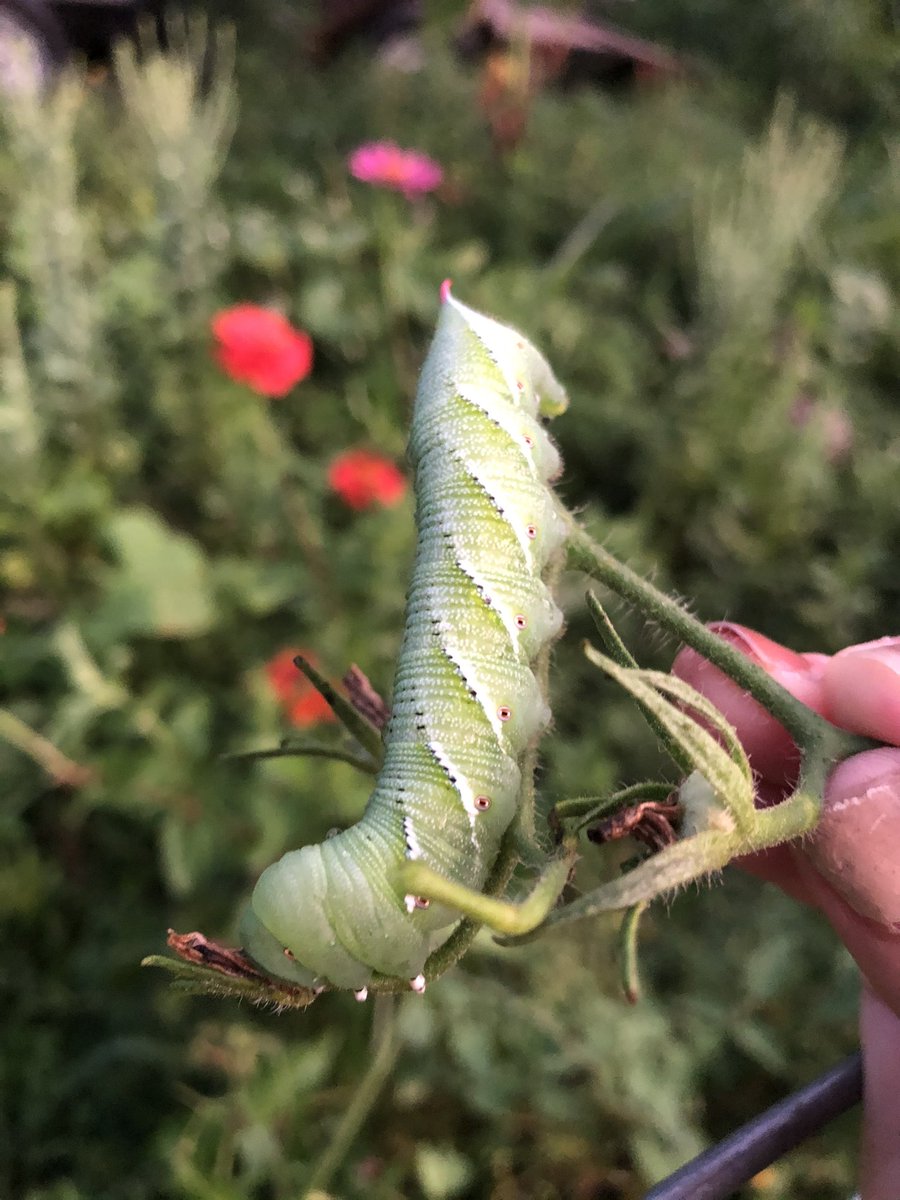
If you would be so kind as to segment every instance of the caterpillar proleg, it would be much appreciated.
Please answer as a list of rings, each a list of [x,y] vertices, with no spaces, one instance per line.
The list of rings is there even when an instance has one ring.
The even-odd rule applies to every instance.
[[[362,992],[375,972],[408,978],[421,991],[424,961],[460,917],[455,910],[405,893],[397,877],[404,863],[417,859],[442,875],[474,889],[482,889],[517,810],[523,754],[547,726],[551,716],[534,664],[563,626],[547,580],[566,538],[565,512],[548,484],[559,474],[561,458],[540,421],[566,409],[566,394],[541,354],[519,333],[458,303],[445,284],[438,327],[423,368],[414,406],[409,452],[415,475],[417,545],[390,716],[384,732],[385,760],[360,822],[321,843],[290,852],[260,876],[241,928],[246,953],[271,975],[308,987],[327,985]]]

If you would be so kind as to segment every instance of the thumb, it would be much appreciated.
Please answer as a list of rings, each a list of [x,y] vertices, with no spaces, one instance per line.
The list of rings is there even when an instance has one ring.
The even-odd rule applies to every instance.
[[[805,898],[821,909],[856,961],[872,990],[900,1017],[900,749],[887,748],[864,752],[838,765],[827,783],[822,819],[813,833],[801,843],[786,848],[793,854],[797,886],[803,890]]]
[[[826,788],[821,818],[814,832],[802,846],[807,858],[856,911],[900,932],[900,749],[882,748],[861,753],[839,764],[831,774]]]

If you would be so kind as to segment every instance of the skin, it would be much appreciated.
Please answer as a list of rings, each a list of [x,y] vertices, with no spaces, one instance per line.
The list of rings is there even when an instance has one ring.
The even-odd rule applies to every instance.
[[[714,630],[751,657],[799,699],[837,725],[885,743],[886,747],[861,753],[836,766],[828,779],[821,825],[811,837],[742,860],[742,867],[779,887],[796,900],[821,910],[856,961],[862,977],[860,1031],[865,1075],[860,1197],[864,1200],[896,1200],[900,1195],[900,818],[900,748],[900,688],[900,637],[850,647],[833,656],[795,653],[753,631],[730,623],[719,623]],[[740,689],[693,651],[683,650],[672,670],[712,700],[735,726],[757,774],[759,804],[775,803],[788,792],[797,774],[798,753],[786,731]]]

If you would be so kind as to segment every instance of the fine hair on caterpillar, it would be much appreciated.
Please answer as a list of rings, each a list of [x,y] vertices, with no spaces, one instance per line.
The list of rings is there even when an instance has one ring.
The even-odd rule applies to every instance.
[[[475,892],[484,888],[520,802],[524,758],[551,721],[543,683],[545,655],[562,628],[562,614],[552,595],[552,582],[567,536],[567,515],[549,485],[561,469],[560,457],[541,421],[565,410],[567,396],[542,355],[521,334],[460,304],[445,284],[437,330],[422,371],[413,413],[409,454],[415,473],[417,544],[391,709],[384,731],[384,760],[361,820],[321,843],[290,852],[261,875],[240,928],[245,952],[259,967],[277,978],[309,988],[328,986],[353,990],[361,999],[374,974],[406,978],[416,992],[424,989],[423,967],[430,953],[448,937],[461,914],[456,908],[407,891],[401,878],[404,865],[415,862]]]

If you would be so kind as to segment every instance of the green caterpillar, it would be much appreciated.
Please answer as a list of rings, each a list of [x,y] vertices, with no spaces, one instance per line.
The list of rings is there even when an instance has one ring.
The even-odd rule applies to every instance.
[[[568,398],[543,357],[522,335],[458,303],[444,284],[440,320],[418,384],[410,441],[410,457],[416,473],[417,546],[382,768],[361,821],[324,842],[290,852],[260,876],[240,930],[245,951],[266,972],[302,986],[350,988],[362,996],[373,972],[409,978],[414,991],[424,989],[423,965],[430,952],[447,937],[460,913],[404,892],[397,877],[403,864],[413,859],[470,888],[482,889],[517,810],[523,754],[547,727],[551,715],[535,670],[536,659],[561,631],[562,617],[546,582],[566,538],[565,513],[549,485],[562,468],[558,452],[539,420],[565,410]]]

